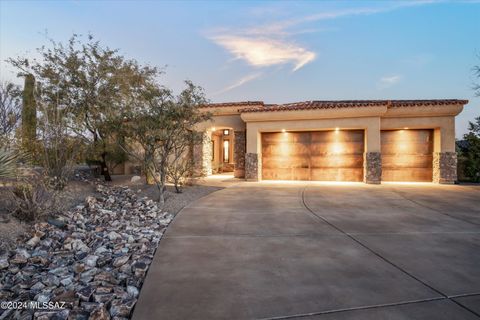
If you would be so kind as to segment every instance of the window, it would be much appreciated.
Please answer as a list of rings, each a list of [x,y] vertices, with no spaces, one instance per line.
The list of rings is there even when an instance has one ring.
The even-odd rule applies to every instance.
[[[229,140],[224,140],[223,145],[223,160],[225,163],[229,163]]]

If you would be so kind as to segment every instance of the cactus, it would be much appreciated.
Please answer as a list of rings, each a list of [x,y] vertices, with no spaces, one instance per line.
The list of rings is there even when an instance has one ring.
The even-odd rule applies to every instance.
[[[35,78],[31,73],[25,76],[24,90],[23,93],[23,97],[22,116],[21,114],[22,122],[21,133],[22,149],[27,152],[31,152],[36,140],[36,127],[37,123],[36,110],[36,105],[34,96]]]

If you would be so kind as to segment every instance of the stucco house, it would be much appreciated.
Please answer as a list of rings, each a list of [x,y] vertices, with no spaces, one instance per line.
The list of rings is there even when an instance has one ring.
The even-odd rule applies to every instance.
[[[454,183],[457,178],[455,144],[455,118],[462,110],[468,100],[444,99],[440,100],[367,100],[345,101],[311,101],[283,104],[266,104],[260,101],[253,101],[209,104],[201,107],[202,111],[213,113],[212,120],[201,124],[196,130],[203,132],[203,142],[194,146],[193,153],[196,175],[205,176],[218,171],[233,171],[235,177],[253,181],[270,180],[360,181],[377,184],[383,181],[420,181],[442,183]]]

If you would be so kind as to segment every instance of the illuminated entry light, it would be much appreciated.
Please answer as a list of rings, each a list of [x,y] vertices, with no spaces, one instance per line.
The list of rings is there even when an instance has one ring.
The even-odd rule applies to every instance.
[[[284,133],[287,131],[284,129],[281,130],[283,134]]]
[[[216,131],[216,129],[217,128],[213,127],[211,129],[212,133],[214,131]]]
[[[408,130],[410,128],[406,127],[405,126],[404,130]]]
[[[335,132],[339,132],[340,129],[337,127],[336,129],[335,127]]]

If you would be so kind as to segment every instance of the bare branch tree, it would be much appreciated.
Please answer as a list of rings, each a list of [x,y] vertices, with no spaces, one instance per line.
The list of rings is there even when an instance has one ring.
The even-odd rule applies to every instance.
[[[21,91],[19,87],[11,83],[5,82],[0,84],[0,147],[2,146],[6,147],[12,144],[14,137],[13,137],[15,129],[17,128],[21,115]]]
[[[189,140],[193,139],[192,129],[199,123],[209,119],[211,115],[199,111],[198,106],[205,103],[206,99],[202,89],[187,80],[186,87],[178,96],[174,96],[170,90],[158,86],[154,86],[145,91],[143,95],[143,100],[138,100],[131,113],[126,116],[127,121],[122,122],[124,136],[140,145],[143,150],[143,157],[142,161],[147,174],[151,176],[154,180],[159,192],[159,204],[164,205],[164,194],[168,171],[168,165],[183,153]],[[133,144],[126,144],[126,148],[132,148]]]

